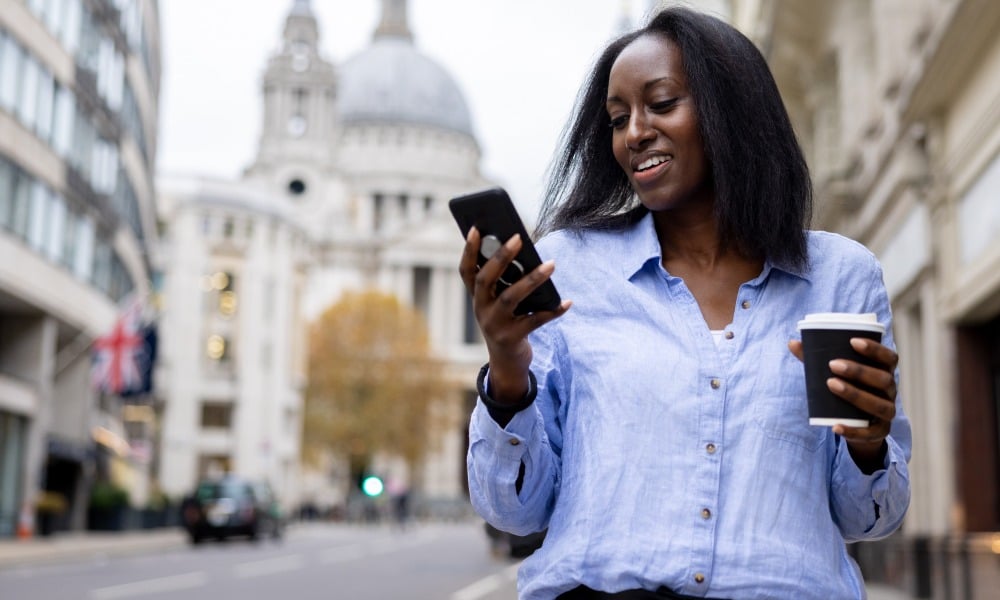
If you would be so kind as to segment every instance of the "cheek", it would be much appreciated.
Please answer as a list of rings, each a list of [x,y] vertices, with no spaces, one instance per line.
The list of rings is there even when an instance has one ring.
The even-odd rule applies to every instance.
[[[630,170],[629,161],[629,154],[623,136],[614,135],[611,142],[613,155],[618,166],[628,175]]]

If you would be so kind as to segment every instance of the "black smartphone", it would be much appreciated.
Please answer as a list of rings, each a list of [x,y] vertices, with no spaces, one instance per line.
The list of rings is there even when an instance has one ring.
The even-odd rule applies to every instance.
[[[449,206],[463,236],[467,236],[471,227],[475,226],[480,233],[481,244],[478,262],[480,267],[508,240],[515,234],[520,234],[522,242],[521,250],[497,282],[497,294],[540,265],[541,261],[525,227],[506,191],[501,188],[493,188],[450,199]],[[554,310],[561,304],[561,299],[551,280],[547,280],[518,304],[514,312],[520,314]]]

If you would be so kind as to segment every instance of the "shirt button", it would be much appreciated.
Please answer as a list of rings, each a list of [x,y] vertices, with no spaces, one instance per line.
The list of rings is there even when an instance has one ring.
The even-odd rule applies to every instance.
[[[703,519],[707,520],[707,519],[711,518],[712,513],[711,512],[708,508],[703,508],[701,511],[701,515]]]
[[[704,582],[705,580],[705,576],[701,573],[696,573],[694,576],[694,580],[695,582],[700,584]]]
[[[511,438],[509,441],[509,444],[513,446],[518,446],[520,442],[519,441],[519,440],[515,438]]]
[[[750,301],[749,300],[746,300],[742,301],[741,305],[743,309],[749,309],[751,305]]]
[[[714,454],[716,451],[716,446],[712,443],[708,443],[706,446],[706,452],[709,454]]]
[[[728,339],[733,339],[734,337],[734,332],[730,331],[726,331],[725,334],[725,338]]]
[[[721,382],[722,381],[717,378],[713,378],[710,382],[712,389],[719,389],[721,386]]]

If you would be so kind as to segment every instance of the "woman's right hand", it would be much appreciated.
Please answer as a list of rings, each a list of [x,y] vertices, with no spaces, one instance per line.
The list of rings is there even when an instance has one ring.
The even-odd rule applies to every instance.
[[[477,229],[473,226],[468,233],[459,268],[462,279],[473,298],[473,310],[487,347],[490,367],[489,394],[496,403],[515,404],[521,401],[528,391],[528,372],[533,354],[526,336],[532,331],[565,313],[572,303],[565,299],[556,310],[538,312],[526,315],[514,315],[515,307],[536,288],[549,278],[554,270],[554,261],[546,261],[499,294],[495,293],[497,281],[521,249],[522,243],[519,234],[509,238],[481,268],[477,268],[477,258],[482,240]]]

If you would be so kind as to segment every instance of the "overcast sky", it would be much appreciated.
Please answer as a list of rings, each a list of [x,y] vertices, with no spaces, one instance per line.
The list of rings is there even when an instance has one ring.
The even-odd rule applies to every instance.
[[[464,93],[483,154],[481,166],[485,176],[506,187],[522,209],[535,212],[543,176],[583,78],[605,42],[615,34],[626,11],[638,23],[649,6],[644,0],[409,0],[409,21],[418,49],[444,66]],[[260,130],[261,106],[259,82],[268,57],[278,49],[284,20],[294,0],[167,0],[160,3],[164,68],[161,94],[158,172],[168,174],[191,174],[235,178],[253,158]],[[319,23],[322,54],[337,65],[368,46],[380,12],[381,0],[311,0]]]

